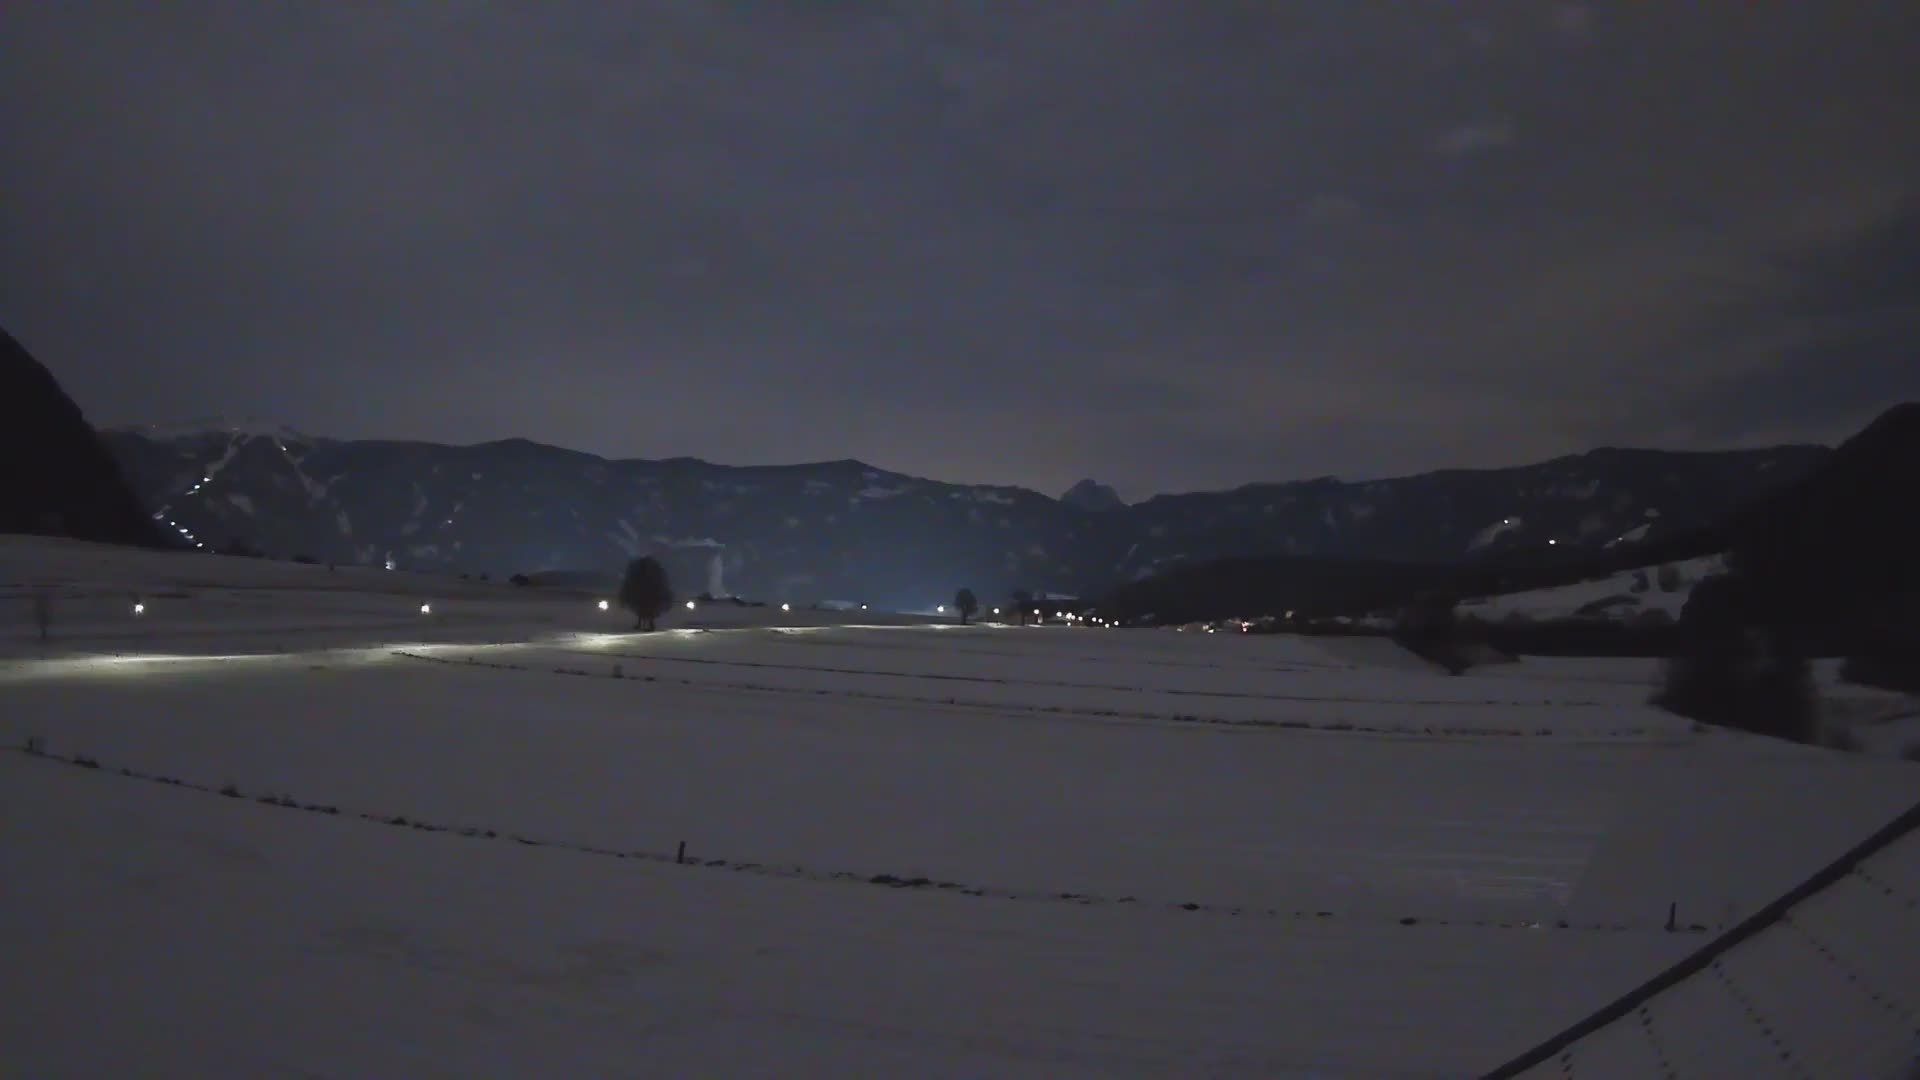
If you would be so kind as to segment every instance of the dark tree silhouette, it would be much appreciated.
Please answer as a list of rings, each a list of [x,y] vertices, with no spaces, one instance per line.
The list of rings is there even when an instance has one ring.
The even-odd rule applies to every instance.
[[[1695,586],[1682,610],[1680,651],[1667,662],[1664,685],[1654,698],[1654,704],[1702,723],[1730,727],[1808,744],[1817,737],[1817,717],[1808,665],[1762,587],[1738,572],[1705,580]]]
[[[1452,675],[1460,675],[1471,666],[1463,647],[1462,630],[1455,612],[1455,598],[1445,590],[1431,589],[1420,592],[1400,613],[1393,630],[1392,639],[1409,651],[1443,667]]]
[[[1024,589],[1014,590],[1011,596],[1011,601],[1017,612],[1020,626],[1026,626],[1033,602],[1032,593]]]
[[[636,616],[636,629],[654,630],[657,618],[666,612],[673,604],[673,595],[666,571],[658,560],[650,556],[633,559],[629,564],[617,598],[621,605]]]
[[[963,587],[956,593],[954,604],[960,615],[962,625],[965,625],[978,610],[979,606],[977,598],[970,588]]]

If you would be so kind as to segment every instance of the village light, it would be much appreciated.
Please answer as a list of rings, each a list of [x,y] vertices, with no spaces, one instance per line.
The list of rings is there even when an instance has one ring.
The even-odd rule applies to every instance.
[[[422,615],[431,614],[431,607],[430,603],[422,603],[419,610]]]
[[[944,605],[938,605],[936,608],[936,614],[944,614],[945,609]]]
[[[132,606],[132,613],[137,616],[143,614],[145,609],[143,603],[139,602],[135,602]]]
[[[608,601],[602,598],[597,605],[599,611],[607,611],[610,609],[610,605]]]
[[[790,603],[783,603],[781,607],[782,612],[787,612],[791,611],[791,607]]]
[[[695,610],[697,604],[692,600],[688,600],[685,605],[688,610]]]

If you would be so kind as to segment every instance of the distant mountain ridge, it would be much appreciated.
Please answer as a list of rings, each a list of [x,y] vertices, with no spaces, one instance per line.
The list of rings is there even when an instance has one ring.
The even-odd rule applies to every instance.
[[[680,585],[785,600],[843,599],[914,608],[943,601],[962,583],[989,599],[1015,589],[1086,594],[1179,564],[1222,557],[1288,555],[1425,563],[1626,548],[1697,530],[1753,496],[1797,480],[1830,452],[1817,446],[1702,453],[1606,449],[1508,469],[1450,471],[1355,483],[1327,479],[1248,485],[1229,491],[1162,495],[1131,505],[1094,498],[1056,499],[1019,487],[950,484],[909,476],[850,460],[786,466],[724,466],[691,459],[615,461],[517,438],[471,446],[312,437],[259,420],[110,430],[103,435],[137,490],[170,528],[217,546],[234,537],[274,553],[377,565],[506,573],[550,568],[607,569],[642,551],[662,554]]]
[[[1633,533],[1631,542],[1533,548],[1507,547],[1494,557],[1451,564],[1266,556],[1194,562],[1102,594],[1101,609],[1112,616],[1187,621],[1294,611],[1315,616],[1396,610],[1427,589],[1469,598],[1465,610],[1483,616],[1579,597],[1580,603],[1552,614],[1609,617],[1641,614],[1650,605],[1675,616],[1701,576],[1732,572],[1743,581],[1747,616],[1790,628],[1802,647],[1837,656],[1861,649],[1919,686],[1920,656],[1914,631],[1920,619],[1920,503],[1909,490],[1920,471],[1920,403],[1898,404],[1784,484],[1765,485],[1702,524]],[[1650,589],[1660,575],[1622,573],[1655,563],[1674,571],[1674,596],[1635,596],[1635,588]],[[1591,649],[1598,639],[1563,639]]]

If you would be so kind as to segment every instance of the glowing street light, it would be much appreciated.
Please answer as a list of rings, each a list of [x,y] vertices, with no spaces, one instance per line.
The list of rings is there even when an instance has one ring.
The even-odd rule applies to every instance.
[[[938,605],[936,608],[936,614],[944,614],[945,609],[944,605]]]
[[[791,612],[791,607],[790,603],[783,603],[781,606],[781,610],[784,612]]]
[[[431,614],[431,607],[430,603],[422,603],[419,609],[420,613],[424,615]]]
[[[610,610],[610,606],[609,601],[603,599],[598,601],[597,606],[598,610],[602,611],[606,611]]]
[[[145,609],[143,603],[139,602],[135,602],[132,606],[132,613],[137,616],[143,614]]]
[[[685,605],[687,610],[695,610],[697,604],[692,600],[688,600]]]

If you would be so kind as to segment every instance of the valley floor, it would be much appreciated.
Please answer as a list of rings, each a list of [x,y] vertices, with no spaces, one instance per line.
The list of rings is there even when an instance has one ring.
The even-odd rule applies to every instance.
[[[0,752],[0,1045],[20,1075],[362,1075],[1469,1076],[1498,1064],[1698,948],[1908,807],[1915,766],[1692,729],[1643,705],[1651,668],[1615,661],[1531,662],[1449,679],[1360,641],[980,626],[734,608],[679,612],[663,633],[630,635],[586,598],[420,578],[5,540],[0,568],[0,743],[47,753]],[[39,642],[23,605],[42,586],[59,593],[54,640]]]

